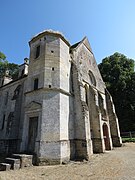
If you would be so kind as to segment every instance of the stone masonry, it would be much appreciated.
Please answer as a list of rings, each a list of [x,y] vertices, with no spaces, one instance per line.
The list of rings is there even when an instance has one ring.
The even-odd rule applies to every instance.
[[[27,58],[25,58],[24,64],[20,65],[18,79],[13,81],[8,72],[6,72],[4,77],[0,79],[0,114],[0,153],[10,154],[11,153],[26,153],[35,155],[36,164],[56,164],[65,163],[71,160],[80,160],[84,159],[89,160],[93,153],[100,153],[122,145],[121,141],[117,116],[112,99],[102,79],[91,48],[88,40],[86,37],[79,42],[71,46],[70,44],[61,33],[49,30],[40,33],[31,39],[29,43],[30,49],[29,63]]]

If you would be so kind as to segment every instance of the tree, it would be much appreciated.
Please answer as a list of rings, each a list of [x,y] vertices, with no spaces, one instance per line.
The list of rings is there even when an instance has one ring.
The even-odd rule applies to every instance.
[[[0,62],[5,60],[6,58],[5,53],[4,55],[1,51],[0,54]]]
[[[10,73],[10,77],[11,75],[13,79],[16,79],[17,78],[19,66],[18,65],[13,63],[9,63],[6,58],[6,55],[4,53],[0,52],[0,77],[2,77],[5,73],[6,69],[8,69]]]
[[[114,54],[108,57],[104,58],[100,64],[99,65],[99,69],[103,78],[103,79],[106,84],[107,88],[111,94],[116,108],[116,112],[118,116],[120,124],[120,127],[121,131],[125,131],[134,130],[135,128],[135,122],[134,118],[135,112],[135,79],[134,64],[134,60],[128,58],[124,55],[119,53],[114,53]]]

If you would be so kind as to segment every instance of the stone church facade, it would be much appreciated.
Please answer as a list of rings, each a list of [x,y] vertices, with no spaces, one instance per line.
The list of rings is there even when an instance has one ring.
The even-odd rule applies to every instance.
[[[105,84],[102,79],[91,48],[88,40],[86,37],[81,41],[71,46],[70,44],[60,32],[48,31],[45,31],[33,37],[29,43],[30,49],[30,58],[24,60],[24,64],[20,65],[18,79],[13,81],[7,70],[5,76],[1,78],[0,85],[0,153],[21,153],[36,154],[36,159],[38,164],[57,164],[66,162],[72,159],[83,159],[90,160],[92,153],[101,153],[112,148],[122,146],[118,122],[112,98],[106,88]]]

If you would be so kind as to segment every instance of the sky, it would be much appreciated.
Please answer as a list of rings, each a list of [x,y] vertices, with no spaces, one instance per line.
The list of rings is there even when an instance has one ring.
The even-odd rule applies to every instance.
[[[0,0],[0,51],[4,53],[7,57],[8,61],[13,63],[22,64],[25,57],[29,57],[29,47],[28,43],[31,38],[36,34],[46,29],[50,29],[58,31],[62,33],[71,44],[71,45],[81,40],[86,36],[89,40],[97,63],[101,63],[103,58],[107,57],[117,52],[121,53],[125,55],[129,58],[135,59],[135,0]]]

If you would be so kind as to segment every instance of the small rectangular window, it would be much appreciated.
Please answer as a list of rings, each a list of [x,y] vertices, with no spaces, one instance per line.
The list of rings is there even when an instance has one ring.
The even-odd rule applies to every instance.
[[[34,90],[37,90],[38,88],[38,79],[37,77],[34,81]]]
[[[8,98],[9,94],[10,93],[6,92],[5,103],[6,106],[8,102]]]
[[[4,128],[5,122],[5,115],[4,113],[1,126],[1,130],[5,129]]]
[[[37,46],[36,49],[36,54],[35,58],[38,58],[40,54],[40,46]]]

